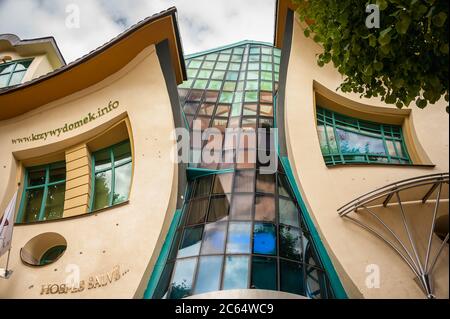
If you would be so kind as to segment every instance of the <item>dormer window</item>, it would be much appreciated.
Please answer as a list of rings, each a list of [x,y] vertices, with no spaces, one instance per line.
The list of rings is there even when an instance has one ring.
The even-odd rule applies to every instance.
[[[33,59],[28,59],[26,60],[18,60],[6,63],[0,64],[0,88],[21,84],[25,74]]]

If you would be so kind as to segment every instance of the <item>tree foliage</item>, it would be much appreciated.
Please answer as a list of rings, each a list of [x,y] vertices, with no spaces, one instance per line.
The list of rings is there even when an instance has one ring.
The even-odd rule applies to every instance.
[[[368,98],[380,96],[382,100],[389,104],[394,104],[399,108],[410,105],[414,100],[418,107],[423,108],[429,103],[434,104],[444,95],[447,102],[449,83],[448,75],[449,63],[449,45],[448,41],[449,31],[448,14],[449,0],[371,0],[366,2],[359,0],[294,0],[299,6],[297,11],[301,21],[306,22],[305,35],[323,46],[324,51],[318,57],[318,64],[322,66],[331,62],[345,78],[339,88],[344,92],[354,92]],[[366,12],[367,4],[377,4],[380,11],[380,28],[368,28],[365,21],[371,13]]]

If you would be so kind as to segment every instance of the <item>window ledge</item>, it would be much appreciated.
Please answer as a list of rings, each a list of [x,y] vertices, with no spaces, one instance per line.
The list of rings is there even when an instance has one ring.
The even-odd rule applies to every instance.
[[[393,167],[418,168],[427,168],[432,169],[436,167],[436,165],[434,164],[407,164],[385,163],[350,163],[346,164],[340,163],[341,164],[327,165],[325,164],[327,168],[331,169],[335,168],[350,167],[367,167],[376,166]]]
[[[124,202],[111,206],[100,209],[87,213],[79,215],[69,217],[43,221],[39,221],[27,223],[17,223],[16,221],[15,226],[19,227],[42,224],[61,222],[91,216],[95,216],[98,214],[106,212],[129,204],[129,200],[124,201]]]

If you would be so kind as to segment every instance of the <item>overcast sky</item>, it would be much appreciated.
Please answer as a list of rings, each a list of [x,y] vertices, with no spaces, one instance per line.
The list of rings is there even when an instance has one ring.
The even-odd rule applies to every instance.
[[[273,42],[275,0],[0,0],[0,33],[13,33],[24,39],[53,35],[68,63],[95,49],[111,39],[142,19],[173,6],[177,7],[181,35],[185,54],[188,54],[248,39],[269,42]],[[72,4],[76,5],[80,13],[79,28],[72,28],[74,20],[68,19],[69,13],[74,13]],[[70,22],[68,28],[66,20]]]

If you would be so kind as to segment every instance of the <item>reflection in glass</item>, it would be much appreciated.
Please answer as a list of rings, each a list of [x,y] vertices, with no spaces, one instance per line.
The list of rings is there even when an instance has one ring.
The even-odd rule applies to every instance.
[[[268,255],[276,255],[276,230],[274,224],[264,223],[255,223],[254,227],[253,242],[253,253],[257,254]]]
[[[223,253],[224,251],[225,240],[227,223],[212,223],[206,225],[204,229],[203,242],[201,250],[202,255]]]
[[[302,266],[301,264],[288,261],[284,260],[280,260],[280,290],[286,292],[301,295],[305,295],[304,288],[304,282],[303,278],[304,278]]]
[[[42,203],[44,188],[38,188],[40,189],[28,190],[25,197],[25,206],[23,222],[25,223],[38,221],[41,207]]]
[[[180,299],[186,297],[190,294],[192,287],[194,273],[197,262],[197,258],[190,258],[176,261],[175,269],[173,277],[171,284],[171,288],[170,299]]]
[[[228,216],[229,210],[229,197],[230,195],[226,196],[214,197],[211,200],[208,216],[208,222],[213,222],[226,220]]]
[[[258,195],[256,196],[255,205],[255,220],[260,221],[266,221],[275,222],[275,198],[272,196],[266,196]]]
[[[235,173],[235,177],[234,190],[236,192],[246,192],[253,193],[254,191],[254,187],[255,171],[253,170],[244,170],[240,171],[236,171]]]
[[[223,256],[205,256],[200,258],[198,270],[195,287],[194,294],[200,294],[220,290],[220,281],[222,269]]]
[[[285,226],[280,226],[280,256],[291,259],[297,260],[301,260],[301,234],[299,229],[297,229]]]
[[[234,289],[244,289],[248,288],[248,283],[249,261],[249,257],[245,256],[225,256],[225,269],[223,279],[223,290]]]
[[[234,194],[232,198],[232,204],[230,212],[230,218],[233,220],[250,220],[252,217],[252,212],[254,196],[251,194],[248,195]]]
[[[101,173],[95,173],[95,188],[94,195],[93,210],[101,209],[110,205],[111,187],[112,171],[108,170]]]
[[[251,288],[258,289],[273,290],[277,290],[277,266],[276,259],[272,258],[264,257],[260,257],[254,256],[252,259],[252,281]]]
[[[230,222],[228,232],[228,236],[227,243],[226,252],[231,254],[234,253],[251,253],[251,231],[252,227],[250,222]]]
[[[233,175],[232,173],[228,173],[226,174],[220,174],[216,175],[214,184],[213,193],[216,194],[220,194],[231,193],[232,187]]]
[[[290,200],[285,200],[287,199],[280,198],[279,201],[279,222],[283,224],[292,226],[296,227],[300,227],[299,222],[299,214],[296,206],[295,203]]]
[[[205,199],[199,199],[192,201],[190,205],[189,216],[187,223],[187,225],[193,225],[203,223],[205,219],[206,214],[208,207],[208,200],[207,198]]]
[[[41,169],[43,170],[31,171],[29,172],[28,177],[28,185],[31,186],[36,186],[45,184],[45,178],[46,180],[45,174],[46,176],[46,171],[45,169]]]
[[[126,164],[116,168],[115,171],[115,183],[114,190],[113,205],[123,202],[128,200],[131,183],[132,165],[131,161]]]
[[[211,190],[212,176],[208,176],[197,179],[196,188],[194,197],[201,197],[209,194]]]
[[[65,183],[60,183],[62,184],[58,184],[50,186],[48,188],[47,198],[45,207],[43,220],[50,220],[55,219],[62,218],[63,214],[64,207],[65,189]]]
[[[273,174],[262,174],[258,173],[257,175],[256,186],[256,190],[257,192],[270,193],[274,193],[275,191],[275,175]]]
[[[336,131],[338,135],[339,139],[340,149],[342,153],[349,153],[376,154],[385,155],[386,153],[382,139],[380,139],[359,134],[337,128]]]
[[[178,258],[194,256],[199,254],[203,231],[203,226],[198,226],[194,227],[185,229],[178,253]]]

